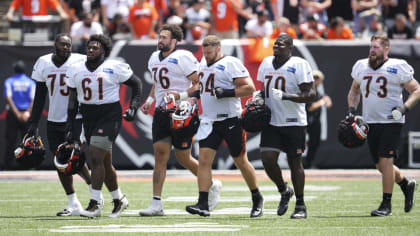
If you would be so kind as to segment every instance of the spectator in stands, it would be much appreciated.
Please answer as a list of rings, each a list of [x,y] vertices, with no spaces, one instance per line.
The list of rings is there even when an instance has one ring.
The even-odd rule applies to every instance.
[[[186,30],[186,34],[185,38],[187,41],[191,41],[195,40],[202,39],[206,36],[211,28],[210,19],[210,13],[205,7],[205,0],[193,0],[190,8],[186,9],[184,20],[184,27]]]
[[[314,16],[318,17],[318,21],[325,26],[328,22],[327,9],[331,6],[332,2],[332,0],[301,0],[301,7],[304,20],[308,21],[308,17],[310,16]]]
[[[73,43],[73,47],[75,51],[84,54],[86,53],[86,45],[87,41],[91,35],[98,34],[103,34],[102,26],[98,22],[94,22],[92,13],[83,13],[81,17],[81,21],[76,22],[71,26],[70,35],[72,39]]]
[[[413,1],[411,0],[381,0],[382,6],[382,17],[385,21],[385,25],[388,29],[393,27],[396,15],[399,14],[403,14],[407,18],[409,18],[409,15],[408,10],[414,6],[411,6],[411,5]]]
[[[155,8],[146,0],[137,0],[136,2],[130,9],[128,21],[130,26],[132,37],[134,39],[155,39],[156,37],[155,27],[157,24],[159,16]]]
[[[325,29],[326,31],[326,26],[318,21],[318,16],[316,15],[312,15],[307,17],[307,22],[301,24],[299,28],[300,32],[302,35],[302,39],[307,40],[322,40],[324,37]]]
[[[105,28],[107,28],[114,17],[117,13],[121,14],[126,22],[127,22],[130,8],[134,3],[134,1],[132,0],[101,0],[101,1],[102,23]]]
[[[109,36],[110,37],[114,40],[122,39],[126,39],[131,38],[131,31],[129,26],[128,23],[125,22],[124,19],[121,14],[120,15],[119,13],[115,15],[113,20],[107,29],[107,32]]]
[[[6,143],[1,145],[3,146],[5,152],[0,164],[0,170],[13,169],[14,161],[15,160],[14,151],[18,144],[22,140],[23,136],[26,132],[26,123],[29,119],[32,108],[33,100],[35,93],[35,82],[27,76],[25,74],[25,65],[23,61],[18,61],[13,64],[15,75],[6,79],[4,85],[4,95],[6,99],[7,107],[6,106],[7,111],[5,128],[5,139]]]
[[[376,16],[380,15],[380,11],[378,8],[379,0],[351,0],[351,5],[353,12],[354,17],[353,20],[354,24],[353,29],[354,34],[358,34],[364,31],[370,24],[370,23],[375,15]]]
[[[388,38],[391,39],[410,39],[414,37],[413,32],[411,28],[407,23],[407,19],[405,15],[401,14],[397,14],[395,17],[395,21],[394,25],[390,28],[388,30]]]
[[[184,11],[186,11],[186,7],[184,10],[184,4],[181,4],[181,0],[168,0],[168,5],[167,10],[168,11],[164,12],[163,19],[163,24],[171,24],[173,23],[169,23],[168,20],[171,21],[169,18],[173,18],[172,19],[176,18],[177,21],[181,20],[181,23],[179,24],[182,24],[182,20],[184,17]]]
[[[334,39],[354,39],[352,30],[347,26],[346,25],[344,20],[342,17],[336,16],[338,17],[333,18],[328,29],[327,34],[327,39],[331,40]]]
[[[271,38],[275,39],[282,33],[286,33],[290,35],[294,40],[295,38],[296,40],[297,36],[295,29],[290,26],[290,20],[285,17],[280,17],[276,22],[276,26],[273,30],[273,34],[272,34]]]
[[[33,0],[14,0],[11,4],[7,13],[7,19],[12,21],[14,12],[18,10],[22,7],[22,16],[24,17],[41,16],[47,16],[48,14],[48,7],[52,10],[56,10],[61,18],[66,20],[68,16],[60,4],[58,0],[38,0],[35,8],[33,5]]]
[[[276,22],[278,22],[280,18],[284,17],[288,19],[290,23],[295,30],[298,30],[299,22],[299,0],[271,0],[271,6],[274,16],[275,23]]]
[[[242,4],[240,0],[211,0],[211,25],[215,27],[213,28],[215,35],[221,39],[232,38],[239,38],[238,29],[238,15],[240,15],[246,19],[250,19],[248,13],[243,9]]]
[[[93,15],[93,21],[99,22],[100,10],[100,0],[66,0],[67,4],[68,12],[69,17],[72,23],[79,21],[82,17],[83,13],[92,13]]]
[[[269,14],[267,10],[261,10],[257,12],[257,18],[250,19],[247,23],[246,22],[245,28],[247,32],[247,37],[252,38],[260,38],[271,37],[271,36],[273,32],[273,27],[272,23],[268,20]]]
[[[361,36],[362,39],[369,39],[374,35],[383,33],[383,26],[379,18],[379,16],[374,16],[371,20],[369,25],[368,25],[364,31]]]
[[[153,6],[154,6],[157,12],[159,17],[158,24],[157,28],[160,28],[164,23],[164,17],[163,17],[168,11],[168,7],[167,0],[149,0],[148,2]]]

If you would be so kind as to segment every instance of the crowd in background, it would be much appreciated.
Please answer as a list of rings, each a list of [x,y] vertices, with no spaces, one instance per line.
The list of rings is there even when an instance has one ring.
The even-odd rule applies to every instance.
[[[103,32],[109,35],[114,39],[153,39],[157,37],[156,30],[164,24],[178,24],[183,28],[185,40],[190,41],[200,39],[209,34],[214,34],[223,39],[228,38],[275,38],[281,33],[286,33],[295,38],[307,40],[356,39],[368,39],[373,34],[382,32],[387,33],[390,39],[420,39],[420,0],[249,0],[12,0],[7,16],[11,20],[14,12],[22,8],[22,16],[43,15],[48,14],[48,9],[56,11],[61,18],[66,19],[70,23],[67,30],[75,40],[82,40],[87,39],[89,35]]]

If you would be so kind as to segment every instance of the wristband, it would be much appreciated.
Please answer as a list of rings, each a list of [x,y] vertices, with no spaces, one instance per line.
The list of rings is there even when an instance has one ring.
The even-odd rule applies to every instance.
[[[153,97],[149,96],[146,101],[146,104],[151,105],[153,103],[155,99]]]
[[[188,92],[187,91],[179,93],[180,98],[178,99],[183,100],[184,100],[188,98]]]

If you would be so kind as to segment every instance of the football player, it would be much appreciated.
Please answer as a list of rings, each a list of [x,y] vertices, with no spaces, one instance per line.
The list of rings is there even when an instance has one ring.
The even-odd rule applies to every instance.
[[[394,182],[398,183],[405,197],[405,212],[409,212],[413,206],[414,194],[417,184],[415,180],[408,180],[393,163],[398,156],[397,153],[401,130],[405,120],[404,114],[415,106],[420,101],[420,88],[419,83],[413,78],[414,70],[405,60],[390,58],[388,56],[390,45],[389,39],[384,35],[373,35],[371,39],[370,49],[368,58],[358,60],[353,67],[351,74],[353,82],[348,94],[349,118],[353,117],[360,101],[361,95],[363,107],[362,116],[364,120],[369,126],[369,130],[367,138],[371,156],[382,176],[382,182],[383,198],[379,208],[371,212],[371,216],[388,216],[392,214],[391,204]],[[405,88],[410,94],[407,100],[403,103],[402,93]]]
[[[280,216],[287,212],[289,200],[296,191],[296,204],[295,209],[291,216],[292,219],[299,219],[307,217],[306,207],[304,201],[304,192],[305,176],[302,164],[302,154],[305,148],[305,140],[307,121],[305,103],[315,100],[315,89],[313,80],[311,67],[307,61],[299,57],[292,57],[293,41],[292,37],[286,34],[280,34],[275,41],[273,48],[274,55],[265,58],[259,66],[257,80],[264,83],[264,88],[261,93],[271,110],[271,120],[269,126],[262,130],[260,146],[261,157],[265,171],[270,178],[276,185],[281,195],[281,200],[278,207],[277,214]],[[286,152],[289,167],[291,171],[291,177],[294,189],[286,184],[283,179],[281,170],[277,162],[280,151]]]
[[[211,167],[217,150],[223,140],[227,143],[235,164],[240,170],[251,192],[253,202],[250,217],[260,217],[263,213],[263,198],[258,188],[254,167],[249,163],[246,151],[246,132],[242,129],[239,119],[242,109],[240,97],[250,96],[256,90],[248,71],[239,59],[231,56],[224,56],[221,51],[221,44],[219,39],[213,35],[205,37],[202,43],[203,51],[203,57],[200,63],[198,76],[200,80],[201,94],[202,112],[199,130],[196,137],[199,141],[200,148],[199,153],[198,180],[199,195],[198,204],[187,206],[186,209],[190,214],[198,214],[202,216],[210,216],[209,210],[208,199],[211,182]]]
[[[74,139],[71,130],[78,107],[79,101],[83,120],[83,125],[87,142],[89,146],[89,155],[92,167],[92,185],[91,198],[88,206],[85,210],[81,212],[81,216],[92,217],[100,216],[102,210],[103,204],[100,200],[101,189],[104,182],[110,193],[113,199],[114,207],[109,217],[114,218],[119,217],[122,212],[128,205],[128,201],[125,195],[123,195],[118,185],[116,171],[112,164],[112,146],[119,132],[122,121],[122,110],[119,100],[120,98],[119,93],[120,85],[125,84],[132,88],[132,96],[129,108],[124,114],[124,119],[128,121],[133,121],[135,117],[140,101],[142,84],[140,79],[134,74],[128,64],[115,60],[107,59],[112,48],[112,43],[109,37],[102,35],[92,35],[87,42],[87,61],[82,61],[72,65],[68,72],[65,80],[70,90],[68,110],[67,136],[66,139],[70,142]]]
[[[36,90],[32,112],[28,124],[28,135],[31,136],[35,133],[44,107],[46,94],[48,94],[49,100],[49,106],[47,122],[47,134],[49,149],[54,155],[59,145],[65,141],[65,126],[67,119],[67,107],[69,96],[69,89],[65,82],[65,76],[70,65],[79,61],[85,60],[86,56],[75,53],[71,53],[72,45],[72,39],[66,34],[58,34],[55,39],[54,48],[54,52],[41,56],[35,63],[31,77],[36,81]],[[68,202],[67,206],[64,210],[57,213],[57,216],[78,216],[82,208],[74,189],[73,182],[73,176],[57,171],[61,183],[68,197]],[[91,178],[86,164],[82,169],[79,174],[89,186],[89,190],[91,190]],[[75,137],[79,137],[82,130],[81,117],[78,115],[73,128]]]
[[[167,94],[172,94],[176,100],[184,100],[191,97],[199,98],[198,81],[197,72],[198,66],[198,62],[191,52],[185,50],[177,49],[177,43],[183,39],[182,29],[178,26],[174,25],[164,25],[159,31],[158,50],[153,53],[150,58],[148,64],[148,68],[154,79],[154,84],[146,101],[140,108],[146,115],[152,103],[156,100],[156,107],[162,105],[164,98]],[[179,163],[185,168],[189,170],[195,175],[197,175],[198,165],[198,161],[191,156],[191,149],[192,137],[186,140],[175,139],[170,130],[168,116],[163,115],[156,109],[154,114],[152,128],[153,143],[155,162],[153,173],[153,198],[148,208],[138,212],[142,216],[162,216],[164,213],[161,198],[162,190],[166,175],[166,169],[172,146],[174,145],[175,155]],[[221,182],[215,179],[210,190],[210,208],[214,209],[218,202],[221,186]]]

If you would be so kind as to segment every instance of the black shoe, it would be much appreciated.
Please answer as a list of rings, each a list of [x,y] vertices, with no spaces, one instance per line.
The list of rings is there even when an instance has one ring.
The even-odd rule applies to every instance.
[[[281,198],[280,202],[278,206],[277,213],[280,217],[281,216],[285,214],[288,208],[288,206],[290,199],[294,194],[294,191],[292,187],[288,186],[287,186],[286,190],[282,193],[281,194]]]
[[[263,215],[264,200],[261,194],[259,193],[252,196],[253,205],[252,208],[250,215],[251,218],[259,217]]]
[[[207,207],[203,206],[198,203],[194,205],[192,205],[186,206],[186,211],[191,214],[199,214],[201,216],[205,217],[210,216],[210,214],[208,206]]]
[[[412,208],[414,204],[414,193],[417,187],[417,183],[416,180],[409,180],[406,187],[406,190],[403,192],[405,197],[405,204],[404,211],[407,212],[411,211]]]
[[[374,210],[371,212],[371,216],[379,216],[381,217],[388,216],[392,215],[391,207],[391,203],[386,203],[382,202],[379,207],[378,209]]]
[[[295,209],[292,215],[291,214],[291,219],[302,219],[307,218],[307,214],[306,207],[305,205],[297,205],[296,204]]]

